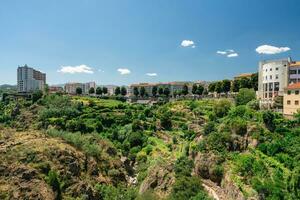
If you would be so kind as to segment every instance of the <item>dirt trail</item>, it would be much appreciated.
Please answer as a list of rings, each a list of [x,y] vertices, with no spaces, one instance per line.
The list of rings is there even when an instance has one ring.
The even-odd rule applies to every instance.
[[[226,195],[221,187],[217,185],[213,182],[209,180],[205,179],[203,179],[202,182],[203,182],[202,184],[205,189],[209,194],[212,197],[216,200],[228,200],[228,197],[227,199]]]

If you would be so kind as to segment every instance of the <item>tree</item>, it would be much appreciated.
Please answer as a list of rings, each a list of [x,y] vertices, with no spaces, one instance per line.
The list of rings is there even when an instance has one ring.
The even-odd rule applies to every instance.
[[[238,92],[240,88],[240,81],[237,79],[233,81],[231,89],[232,92]]]
[[[222,90],[226,93],[228,93],[230,91],[231,85],[231,81],[226,79],[222,81]]]
[[[47,96],[49,93],[49,86],[50,85],[46,84],[44,86],[44,92]]]
[[[222,83],[223,82],[220,81],[216,82],[215,89],[215,91],[219,94],[223,92]]]
[[[208,87],[208,91],[212,93],[213,92],[215,92],[216,82],[212,82],[214,83],[210,83]]]
[[[96,94],[98,95],[102,95],[103,92],[101,87],[97,87],[96,90]]]
[[[105,95],[109,92],[108,91],[107,87],[103,87],[102,90],[104,95]]]
[[[134,87],[133,90],[134,95],[137,97],[139,96],[139,91],[137,87]]]
[[[166,97],[169,97],[170,93],[170,91],[168,87],[166,87],[163,92]]]
[[[171,130],[172,126],[171,113],[167,111],[165,112],[163,112],[161,118],[160,117],[160,121],[162,128],[164,128],[166,130]]]
[[[77,95],[81,95],[82,93],[82,88],[78,87],[77,89],[76,87],[76,93]]]
[[[235,99],[237,107],[239,105],[245,105],[249,102],[254,99],[256,99],[256,95],[254,90],[253,89],[243,88],[241,89],[240,89],[238,94],[237,95]]]
[[[164,93],[164,90],[161,86],[158,90],[158,94],[161,95],[165,94]]]
[[[89,90],[89,94],[94,94],[95,92],[94,86],[93,88],[92,86]]]
[[[198,86],[195,84],[193,84],[192,89],[192,94],[197,94],[197,92]]]
[[[141,87],[140,90],[140,94],[143,98],[145,96],[146,92],[145,87]]]
[[[126,96],[127,94],[127,90],[125,86],[122,86],[121,89],[121,94],[122,96]]]
[[[198,95],[202,95],[204,91],[204,87],[202,85],[198,85],[198,87],[196,91],[197,96]]]
[[[252,73],[250,80],[252,88],[256,91],[258,90],[258,73],[254,73],[253,75]]]
[[[273,104],[274,108],[282,109],[283,107],[283,96],[276,96],[274,99],[274,106]]]
[[[183,95],[187,95],[189,93],[188,88],[189,87],[185,84],[183,87],[182,92]]]
[[[43,97],[43,92],[40,90],[35,91],[32,95],[32,102],[35,103],[36,102]]]
[[[153,86],[152,89],[152,94],[155,98],[156,97],[158,90],[157,86]]]
[[[248,78],[242,77],[244,78],[240,79],[240,87],[238,88],[252,88],[251,84],[251,80]]]
[[[121,91],[119,86],[117,87],[116,88],[114,92],[116,96],[120,95]]]

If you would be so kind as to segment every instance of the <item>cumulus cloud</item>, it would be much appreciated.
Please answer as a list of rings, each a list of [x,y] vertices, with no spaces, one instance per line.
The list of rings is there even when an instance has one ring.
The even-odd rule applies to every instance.
[[[217,54],[224,55],[225,57],[225,55],[230,58],[231,57],[237,57],[238,56],[238,52],[237,54],[234,50],[230,49],[228,49],[224,51],[219,50],[216,52]]]
[[[228,57],[237,57],[238,55],[238,53],[231,53],[226,56]]]
[[[290,48],[288,47],[277,47],[269,45],[260,45],[262,46],[258,46],[256,49],[256,52],[260,54],[276,54],[285,52],[290,50]]]
[[[224,55],[227,54],[227,51],[217,51],[217,55],[218,54]]]
[[[92,68],[86,65],[82,64],[83,65],[75,66],[61,66],[61,69],[57,72],[64,73],[74,74],[77,73],[82,73],[93,74],[94,72]]]
[[[189,40],[184,40],[181,42],[181,46],[184,47],[188,47],[195,48],[196,46],[194,42],[195,41]]]
[[[122,75],[126,75],[131,73],[131,71],[129,69],[125,68],[120,68],[116,70]]]
[[[156,76],[157,76],[157,73],[146,73],[147,76],[153,76],[151,77]]]

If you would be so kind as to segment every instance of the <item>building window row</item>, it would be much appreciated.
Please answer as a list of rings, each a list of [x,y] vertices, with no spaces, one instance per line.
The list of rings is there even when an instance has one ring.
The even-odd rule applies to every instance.
[[[294,70],[290,70],[289,73],[292,74],[300,74],[300,69],[292,69]]]
[[[274,69],[277,71],[280,69],[277,67]],[[273,69],[274,68],[270,68],[269,71],[272,71]],[[265,71],[267,72],[268,71],[267,67]]]
[[[299,90],[295,90],[294,94],[297,95],[299,95]],[[291,95],[292,93],[291,89],[290,91],[289,89],[287,92],[288,95]]]
[[[299,100],[295,100],[294,103],[294,105],[299,105]],[[287,105],[291,105],[291,100],[287,100]]]
[[[279,75],[277,73],[275,76],[275,79],[278,79],[279,77]],[[269,75],[269,79],[272,80],[273,76],[271,75]],[[268,80],[268,76],[265,76],[265,80]]]

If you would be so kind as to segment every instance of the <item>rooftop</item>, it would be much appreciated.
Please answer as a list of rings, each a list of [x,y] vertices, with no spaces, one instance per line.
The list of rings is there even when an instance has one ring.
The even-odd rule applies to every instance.
[[[251,77],[253,73],[244,73],[240,74],[234,77],[235,78],[240,78],[247,77]]]
[[[300,61],[294,61],[290,63],[290,67],[293,67],[300,66]]]
[[[300,82],[292,84],[291,84],[286,87],[286,89],[300,89]]]

